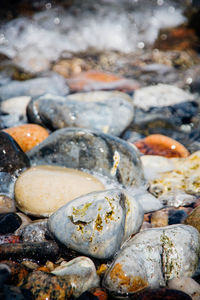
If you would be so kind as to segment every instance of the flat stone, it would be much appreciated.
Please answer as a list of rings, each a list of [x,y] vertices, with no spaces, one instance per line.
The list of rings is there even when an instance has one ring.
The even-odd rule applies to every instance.
[[[68,280],[73,288],[74,289],[73,294],[76,297],[80,296],[82,293],[92,288],[97,287],[98,287],[100,283],[100,279],[96,272],[96,269],[94,264],[92,260],[87,257],[86,257],[81,256],[67,262],[63,262],[60,266],[55,268],[51,273],[56,275],[59,276],[64,276],[68,275]]]
[[[7,132],[14,139],[24,152],[31,150],[34,147],[40,143],[45,139],[47,138],[49,134],[47,130],[41,126],[36,124],[25,124],[17,126],[5,129],[4,128],[4,132]]]
[[[73,169],[55,166],[35,166],[37,167],[32,167],[21,174],[18,178],[15,185],[15,194],[16,204],[19,209],[27,214],[38,216],[49,216],[59,208],[68,202],[80,196],[94,191],[103,190],[104,186],[98,179],[88,173]]]
[[[189,277],[193,275],[196,269],[198,264],[199,242],[200,236],[198,232],[194,227],[180,224],[159,228],[147,229],[137,234],[130,240],[124,244],[104,278],[103,284],[105,288],[114,293],[120,294],[127,293],[135,293],[147,287],[156,288],[160,286],[164,286],[168,280],[185,276]]]
[[[87,255],[102,259],[105,259],[113,256],[120,247],[123,242],[132,234],[138,232],[143,220],[143,211],[139,203],[131,196],[123,191],[116,189],[97,192],[95,192],[78,198],[70,202],[58,210],[49,218],[48,223],[49,229],[58,240],[67,246],[67,247]]]
[[[134,105],[144,110],[147,110],[152,107],[161,107],[170,106],[188,101],[189,100],[193,100],[195,99],[194,95],[179,88],[171,85],[161,84],[157,84],[157,85],[145,87],[140,89],[136,90],[134,94]]]
[[[42,95],[46,93],[51,93],[57,95],[67,95],[69,90],[65,81],[62,77],[56,74],[55,74],[50,77],[44,77],[38,78],[22,81],[14,81],[14,80],[0,87],[0,91],[1,99],[4,100],[14,97],[25,96],[32,96],[30,97],[38,96]]]
[[[79,127],[92,129],[119,136],[132,121],[134,116],[133,111],[133,105],[131,97],[130,97],[124,93],[117,92],[95,91],[97,92],[79,93],[73,94],[66,97],[60,97],[48,94],[34,99],[29,103],[27,111],[29,120],[32,122],[40,124],[54,130],[57,129],[67,127]]]
[[[100,71],[91,70],[86,72],[82,72],[79,74],[75,75],[67,80],[70,90],[74,92],[81,91],[105,90],[119,90],[129,92],[139,88],[139,83],[135,80],[121,77],[117,75]]]
[[[27,154],[32,164],[37,165],[44,165],[44,164],[65,166],[66,167],[87,170],[101,174],[117,182],[126,186],[139,186],[145,184],[144,177],[139,154],[136,148],[123,140],[113,136],[95,131],[87,130],[89,129],[71,128],[58,129],[39,145],[30,150]]]

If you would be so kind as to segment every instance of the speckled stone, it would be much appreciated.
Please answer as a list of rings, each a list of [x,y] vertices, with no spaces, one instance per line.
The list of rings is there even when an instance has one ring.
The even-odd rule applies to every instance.
[[[29,104],[27,110],[29,121],[40,124],[54,130],[57,129],[67,127],[77,127],[86,128],[94,130],[99,130],[105,133],[116,135],[120,135],[128,125],[132,122],[134,114],[133,111],[133,103],[131,98],[126,93],[103,91],[95,91],[97,92],[79,93],[73,94],[66,97],[60,97],[48,94],[32,100]]]
[[[97,172],[126,186],[144,185],[144,177],[139,154],[136,148],[123,140],[110,135],[85,129],[75,128],[64,128],[53,133],[44,141],[39,145],[30,150],[27,154],[30,159],[32,164],[41,165],[47,164],[54,165],[58,165],[72,168],[90,170],[93,172]]]
[[[42,242],[46,241],[46,238],[49,237],[47,226],[47,221],[46,219],[44,220],[38,220],[34,221],[30,224],[25,225],[18,229],[17,233],[20,237],[23,242]]]
[[[156,228],[145,230],[135,235],[132,239],[125,243],[110,268],[105,275],[103,285],[106,288],[112,292],[120,294],[137,292],[147,287],[156,288],[160,286],[164,286],[169,279],[186,276],[189,277],[193,275],[196,269],[198,264],[199,246],[200,236],[198,232],[194,227],[180,224],[182,225],[173,225],[161,228]]]
[[[56,275],[59,276],[64,276],[68,275],[68,281],[73,287],[73,295],[76,297],[80,296],[82,293],[90,289],[91,288],[98,287],[100,283],[100,280],[98,275],[97,275],[95,266],[92,260],[87,257],[80,256],[68,262],[63,262],[60,266],[55,268],[51,273]]]
[[[113,256],[120,247],[121,244],[132,234],[138,232],[143,220],[143,211],[139,203],[133,197],[121,190],[114,189],[100,192],[94,192],[76,199],[70,202],[51,215],[48,221],[49,229],[57,239],[68,247],[87,255],[102,259],[105,259]]]
[[[3,265],[8,268],[10,275],[9,283],[13,285],[20,285],[24,282],[23,281],[28,274],[28,270],[20,263],[8,260],[4,260],[6,261],[1,261],[0,268],[4,267],[3,266]]]
[[[190,225],[194,227],[200,232],[200,206],[199,206],[195,208],[189,215],[186,219],[184,223],[188,225]]]
[[[73,289],[72,288],[72,287],[65,278],[51,274],[40,271],[33,271],[26,279],[26,280],[22,286],[22,287],[31,291],[33,295],[35,300],[48,299],[52,299],[61,300],[66,299],[66,300],[71,298]]]
[[[103,183],[93,176],[85,172],[68,168],[53,166],[35,166],[37,167],[32,167],[21,174],[18,178],[15,185],[15,194],[16,204],[20,210],[28,214],[38,216],[49,216],[59,208],[71,200],[88,193],[105,189]]]
[[[5,129],[4,128],[4,132],[7,132],[14,139],[24,152],[31,150],[34,147],[40,143],[45,139],[47,138],[49,134],[47,130],[41,126],[40,126],[36,124],[24,124],[22,125]]]

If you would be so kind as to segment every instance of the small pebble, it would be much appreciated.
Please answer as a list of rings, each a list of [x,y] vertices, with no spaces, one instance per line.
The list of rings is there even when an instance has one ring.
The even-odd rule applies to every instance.
[[[36,124],[24,124],[22,125],[6,129],[3,130],[6,132],[13,137],[13,138],[18,144],[24,152],[31,150],[34,147],[43,141],[43,140],[47,138],[49,134],[47,130],[41,126]]]
[[[14,233],[15,230],[20,227],[20,226],[22,222],[21,218],[15,213],[3,213],[5,214],[0,214],[0,234]]]
[[[189,156],[189,152],[188,151],[183,145],[176,141],[175,140],[163,135],[159,134],[154,134],[148,136],[142,140],[140,140],[134,143],[139,150],[144,154],[151,155],[158,155],[166,157],[185,157]]]

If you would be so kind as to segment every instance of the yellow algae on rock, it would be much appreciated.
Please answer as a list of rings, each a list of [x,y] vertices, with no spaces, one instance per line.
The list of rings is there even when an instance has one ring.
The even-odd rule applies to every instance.
[[[15,189],[15,197],[18,208],[24,212],[36,216],[49,216],[59,208],[68,202],[78,197],[91,192],[103,190],[105,189],[103,184],[93,176],[87,173],[78,170],[55,166],[46,166],[40,166],[32,167],[21,174],[16,182]]]

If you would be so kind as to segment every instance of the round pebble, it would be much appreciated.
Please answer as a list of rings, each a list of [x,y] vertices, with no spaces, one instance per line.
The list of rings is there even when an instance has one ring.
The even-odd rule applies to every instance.
[[[26,213],[37,216],[49,216],[59,208],[68,202],[80,196],[94,191],[103,190],[105,186],[100,181],[90,174],[76,170],[68,168],[53,166],[36,166],[29,169],[21,174],[17,180],[15,186],[15,195],[16,203],[20,210]]]
[[[144,154],[151,155],[158,155],[166,157],[185,157],[189,156],[189,152],[188,151],[183,145],[176,141],[175,140],[163,135],[157,134],[152,134],[154,135],[150,135],[142,140],[135,142],[136,147]]]
[[[22,125],[6,129],[3,130],[6,132],[13,137],[13,138],[18,144],[24,152],[31,150],[34,147],[40,143],[45,139],[47,138],[49,134],[47,130],[41,126],[40,125],[32,124],[24,124]]]

